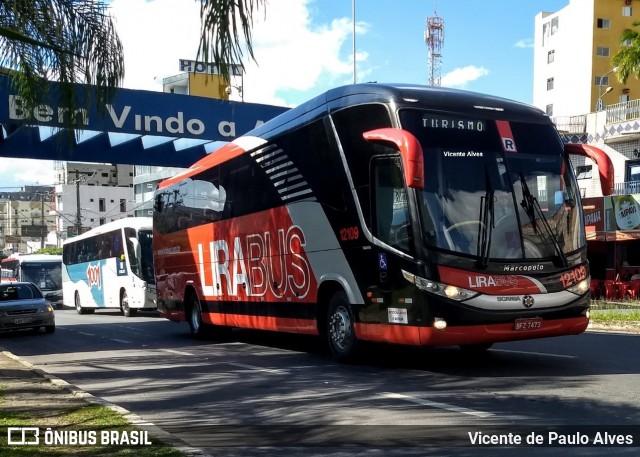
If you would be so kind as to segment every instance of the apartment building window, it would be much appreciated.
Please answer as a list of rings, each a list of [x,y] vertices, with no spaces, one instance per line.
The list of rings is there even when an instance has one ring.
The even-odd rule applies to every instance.
[[[126,200],[124,199],[120,199],[120,212],[126,212]]]
[[[609,19],[599,18],[597,20],[597,28],[604,29],[609,29],[610,27],[610,21]]]
[[[101,212],[105,212],[106,210],[106,203],[104,198],[100,198],[99,201],[99,211]]]
[[[553,104],[550,104],[546,105],[546,110],[545,110],[547,115],[549,116],[553,116]]]
[[[610,78],[607,76],[596,76],[595,79],[595,85],[598,86],[608,86],[609,84],[608,79]]]
[[[559,24],[559,19],[560,18],[556,17],[551,19],[552,20],[543,24],[543,34],[542,32],[543,40],[543,44],[544,46],[546,42],[546,38],[557,33]]]
[[[630,101],[630,96],[627,94],[621,94],[619,98],[619,103],[626,103]]]
[[[633,15],[632,8],[631,6],[626,6],[622,7],[622,15],[625,17],[630,17]]]
[[[552,90],[554,87],[554,78],[551,78],[547,79],[547,90]]]
[[[551,63],[554,62],[555,54],[555,50],[552,50],[548,52],[548,53],[547,63]]]
[[[598,46],[596,50],[596,55],[600,57],[609,57],[610,53],[610,48],[608,47],[604,47]]]

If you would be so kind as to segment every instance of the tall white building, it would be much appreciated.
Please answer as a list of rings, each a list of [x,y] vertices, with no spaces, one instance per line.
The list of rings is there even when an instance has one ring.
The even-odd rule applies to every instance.
[[[624,85],[619,82],[611,60],[621,47],[620,38],[625,28],[633,28],[633,22],[640,19],[640,2],[629,0],[568,0],[567,6],[556,12],[541,12],[535,17],[533,95],[533,104],[554,117],[580,115],[595,111],[599,101],[603,109],[607,105],[626,102],[640,97],[640,82],[633,76]]]

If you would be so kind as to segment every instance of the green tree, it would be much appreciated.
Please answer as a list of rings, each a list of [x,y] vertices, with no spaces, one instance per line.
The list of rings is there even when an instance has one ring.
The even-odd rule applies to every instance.
[[[90,103],[88,96],[90,86],[96,86],[96,106],[101,107],[113,97],[116,88],[121,85],[125,73],[123,48],[105,2],[98,0],[0,0],[0,67],[10,73],[22,106],[26,109],[32,109],[42,103],[48,93],[49,86],[48,81],[57,81],[61,84],[60,105],[72,110]],[[201,37],[196,59],[220,64],[223,76],[229,76],[229,68],[226,64],[241,64],[244,47],[254,61],[251,31],[254,17],[266,0],[200,0]],[[78,99],[75,88],[78,83],[88,90]],[[74,119],[66,119],[66,126],[72,127]]]
[[[634,75],[640,79],[640,35],[636,30],[630,29],[625,29],[620,40],[622,45],[619,51],[613,56],[612,61],[613,65],[617,67],[618,80],[625,84],[630,75]],[[636,27],[640,26],[640,21],[634,21],[632,26]],[[628,46],[624,43],[630,43]]]

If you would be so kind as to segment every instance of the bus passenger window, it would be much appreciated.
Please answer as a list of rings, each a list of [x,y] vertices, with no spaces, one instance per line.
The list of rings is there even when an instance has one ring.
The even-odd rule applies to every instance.
[[[373,195],[372,207],[374,211],[373,231],[376,237],[387,244],[405,252],[410,252],[410,240],[411,234],[409,224],[409,216],[407,194],[398,158],[374,159],[372,173]]]

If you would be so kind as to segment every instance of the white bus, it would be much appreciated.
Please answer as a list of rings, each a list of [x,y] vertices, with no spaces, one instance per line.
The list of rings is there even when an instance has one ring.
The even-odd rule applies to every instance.
[[[63,259],[62,278],[64,306],[75,307],[79,314],[91,313],[96,309],[119,308],[124,316],[133,316],[137,310],[152,310],[156,308],[156,292],[152,256],[152,218],[125,218],[102,225],[78,236],[66,240],[63,244]]]
[[[63,305],[62,288],[62,256],[58,255],[40,254],[13,254],[9,257],[1,260],[1,277],[2,281],[24,281],[34,283],[42,292],[44,297],[54,306],[59,307]]]

